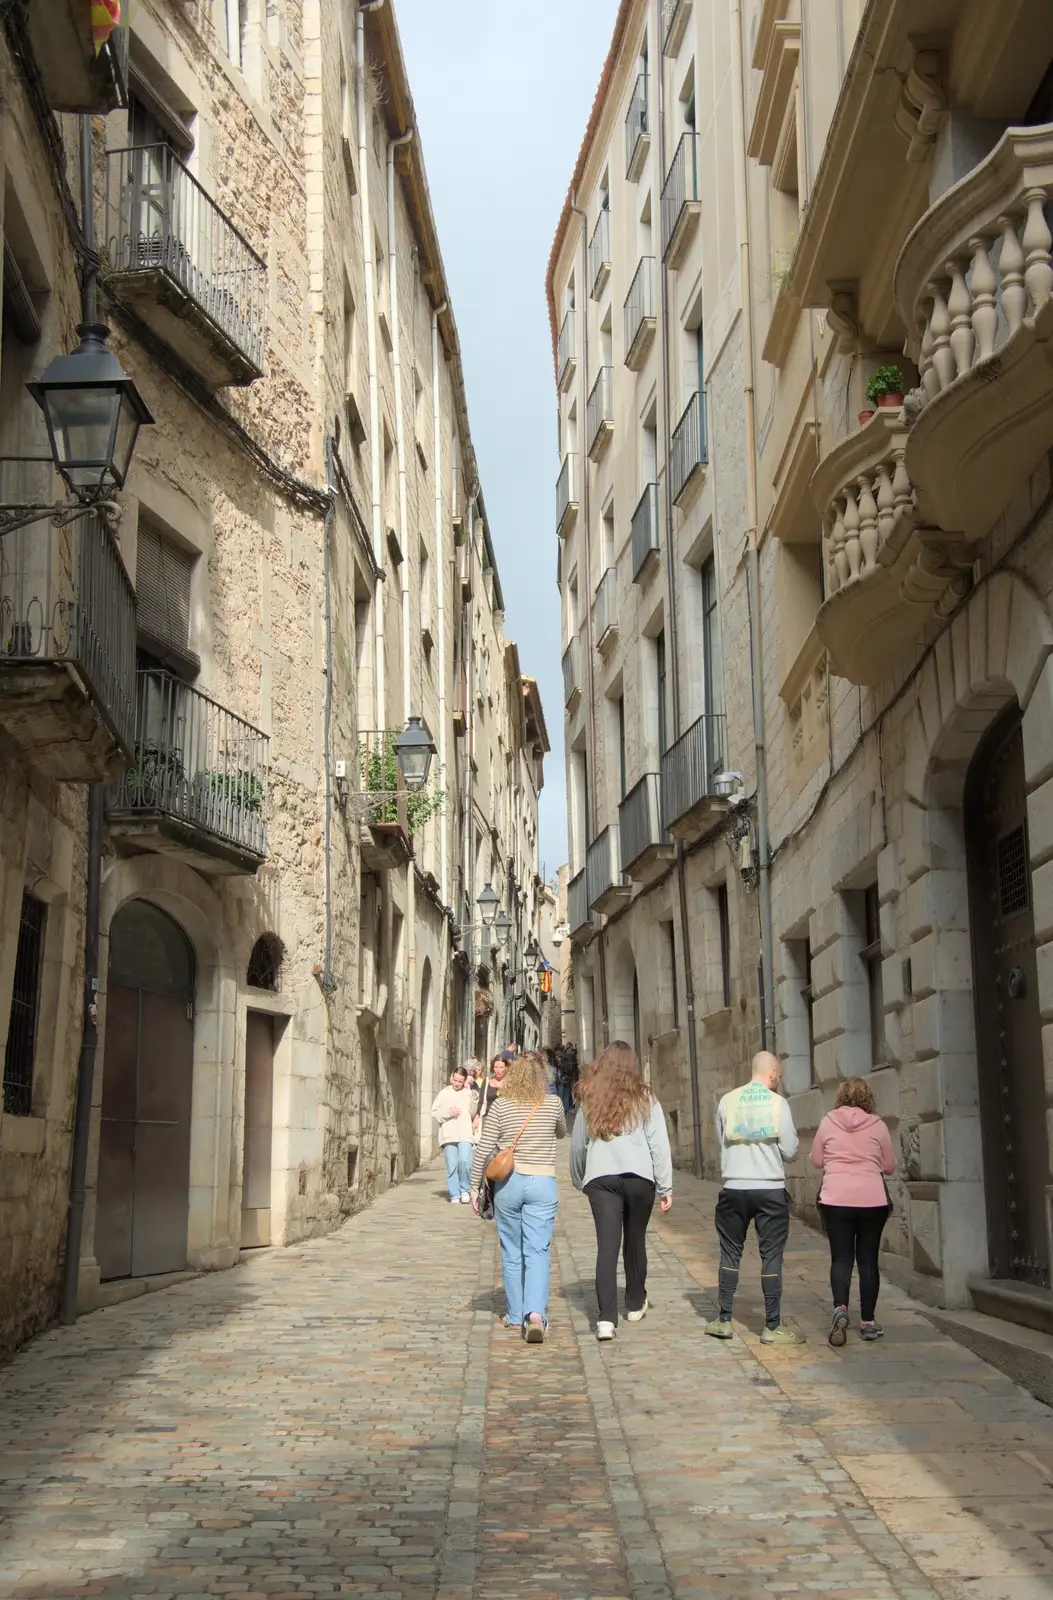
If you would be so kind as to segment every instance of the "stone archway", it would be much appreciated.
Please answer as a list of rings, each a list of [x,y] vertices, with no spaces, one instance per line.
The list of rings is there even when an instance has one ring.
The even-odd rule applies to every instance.
[[[967,864],[963,803],[969,767],[986,732],[1015,700],[1020,706],[1030,839],[1030,865],[1039,902],[1044,897],[1053,843],[1053,625],[1042,603],[1018,576],[1003,572],[967,600],[926,659],[918,675],[915,702],[904,729],[904,789],[899,837],[898,896],[908,938],[913,1060],[902,1070],[914,1110],[902,1133],[910,1217],[912,1289],[923,1298],[949,1305],[969,1304],[969,1278],[988,1276],[988,1255]],[[1053,1005],[1053,914],[1036,904],[1039,1004],[1046,1013]]]

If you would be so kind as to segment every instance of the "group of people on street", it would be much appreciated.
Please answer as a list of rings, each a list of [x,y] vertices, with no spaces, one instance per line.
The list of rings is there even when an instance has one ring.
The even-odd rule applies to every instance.
[[[615,1040],[578,1077],[576,1060],[568,1094],[567,1065],[553,1052],[503,1052],[492,1060],[485,1081],[476,1061],[455,1070],[432,1106],[446,1163],[450,1203],[467,1204],[496,1220],[506,1303],[505,1327],[520,1330],[525,1343],[543,1343],[547,1332],[551,1242],[557,1210],[556,1142],[568,1134],[568,1112],[576,1106],[570,1150],[571,1179],[590,1202],[596,1233],[597,1340],[609,1343],[618,1333],[618,1260],[624,1264],[626,1321],[639,1322],[648,1314],[646,1234],[656,1200],[664,1213],[672,1206],[673,1166],[665,1116],[631,1045]],[[718,1340],[733,1338],[733,1306],[749,1225],[756,1228],[765,1314],[762,1344],[800,1346],[806,1335],[782,1320],[782,1267],[791,1221],[785,1168],[798,1157],[799,1143],[789,1103],[779,1092],[783,1064],[766,1050],[754,1057],[749,1081],[721,1097],[715,1118],[723,1181],[714,1213],[720,1250],[716,1314],[704,1331]],[[891,1141],[866,1079],[852,1077],[840,1085],[834,1109],[821,1120],[810,1151],[811,1164],[823,1174],[817,1206],[830,1245],[833,1309],[828,1341],[835,1349],[846,1344],[853,1268],[858,1269],[861,1338],[868,1343],[883,1337],[876,1315],[881,1237],[892,1208],[887,1179],[897,1167]]]

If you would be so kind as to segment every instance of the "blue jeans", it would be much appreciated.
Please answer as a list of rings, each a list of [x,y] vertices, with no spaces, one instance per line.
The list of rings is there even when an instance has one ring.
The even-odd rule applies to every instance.
[[[470,1177],[473,1153],[473,1145],[471,1140],[444,1144],[442,1151],[446,1167],[448,1190],[451,1199],[459,1199],[461,1195],[470,1193]]]
[[[535,1312],[546,1319],[550,1278],[550,1247],[557,1206],[556,1178],[514,1173],[495,1188],[495,1219],[501,1250],[501,1262],[508,1322],[519,1325]]]

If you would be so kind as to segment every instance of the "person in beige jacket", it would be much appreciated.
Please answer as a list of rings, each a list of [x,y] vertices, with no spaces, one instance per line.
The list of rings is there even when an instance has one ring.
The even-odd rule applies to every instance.
[[[432,1115],[440,1127],[439,1140],[446,1167],[450,1204],[471,1204],[470,1179],[473,1148],[473,1123],[477,1096],[467,1087],[467,1075],[463,1067],[456,1067],[451,1074],[449,1084],[438,1093],[433,1102]]]

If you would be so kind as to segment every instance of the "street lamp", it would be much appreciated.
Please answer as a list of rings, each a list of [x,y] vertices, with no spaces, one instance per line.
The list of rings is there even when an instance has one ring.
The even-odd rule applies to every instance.
[[[524,954],[524,964],[527,971],[533,974],[537,970],[541,953],[535,940],[531,939]]]
[[[493,923],[493,930],[501,947],[506,947],[513,926],[511,918],[506,910],[502,909]]]
[[[477,899],[482,921],[485,927],[492,928],[497,910],[500,904],[500,898],[493,889],[492,885],[489,881]]]
[[[396,754],[406,787],[411,792],[420,791],[426,784],[435,747],[430,734],[419,716],[411,716],[406,727],[398,736],[395,743]]]
[[[55,357],[40,377],[26,386],[44,414],[54,465],[75,497],[84,505],[108,498],[125,484],[140,427],[155,421],[135,385],[106,343],[110,330],[99,322],[79,325],[80,344],[73,352]]]

